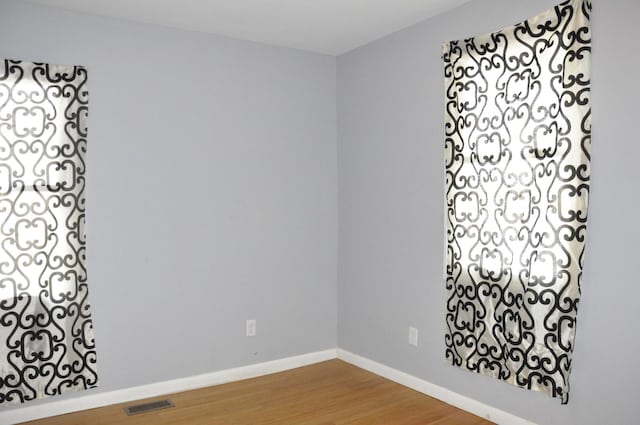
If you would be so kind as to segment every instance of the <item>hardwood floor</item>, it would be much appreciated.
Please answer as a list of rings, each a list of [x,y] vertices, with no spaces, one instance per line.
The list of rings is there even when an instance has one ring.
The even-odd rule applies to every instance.
[[[139,401],[105,407],[29,422],[34,425],[101,425],[112,424],[135,425],[181,424],[198,425],[369,425],[403,425],[452,424],[471,425],[490,424],[490,422],[339,360],[332,360],[257,378],[144,400],[149,401],[169,398],[176,407],[130,416],[125,414],[122,408],[140,403]]]

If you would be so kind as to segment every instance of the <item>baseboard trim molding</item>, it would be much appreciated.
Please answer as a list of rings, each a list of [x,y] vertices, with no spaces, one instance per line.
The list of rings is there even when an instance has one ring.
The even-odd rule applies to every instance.
[[[185,391],[271,374],[337,358],[390,380],[499,424],[510,425],[536,425],[519,417],[398,370],[345,350],[337,348],[321,351],[235,368],[199,375],[118,390],[94,394],[29,406],[23,406],[9,410],[0,410],[0,424],[14,424],[84,410]]]
[[[438,399],[446,403],[464,410],[471,413],[502,425],[536,425],[524,419],[509,413],[444,388],[406,373],[361,356],[342,349],[337,349],[337,357],[346,362],[427,395]]]
[[[99,393],[31,406],[23,406],[10,410],[0,410],[0,424],[12,424],[89,409],[190,390],[271,374],[336,358],[338,349],[330,349],[281,359],[199,375],[107,392]]]

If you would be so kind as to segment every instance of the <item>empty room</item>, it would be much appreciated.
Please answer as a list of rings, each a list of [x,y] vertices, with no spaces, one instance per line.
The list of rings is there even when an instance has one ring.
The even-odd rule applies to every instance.
[[[639,101],[639,0],[0,0],[0,424],[275,424],[405,424],[639,424],[636,326],[640,285],[635,277],[640,231],[634,220],[640,206],[637,174],[640,142],[634,119]]]

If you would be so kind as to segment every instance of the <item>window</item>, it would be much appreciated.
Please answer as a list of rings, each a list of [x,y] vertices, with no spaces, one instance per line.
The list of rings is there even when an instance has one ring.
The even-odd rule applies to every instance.
[[[84,197],[88,99],[86,70],[80,67],[2,60],[0,64],[0,403],[19,402],[89,387],[96,386],[94,337],[87,292],[87,276],[85,262],[85,201]]]
[[[492,34],[447,43],[444,47],[446,101],[445,124],[445,188],[447,321],[446,356],[452,364],[568,401],[568,383],[580,290],[588,205],[590,149],[590,3],[585,0],[570,0],[525,22]]]

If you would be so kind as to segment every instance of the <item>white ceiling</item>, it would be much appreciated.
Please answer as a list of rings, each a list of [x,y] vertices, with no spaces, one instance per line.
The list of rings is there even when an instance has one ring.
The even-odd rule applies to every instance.
[[[184,29],[212,33],[240,39],[334,55],[338,55],[430,17],[461,5],[470,0],[26,0],[30,2],[76,11]]]

